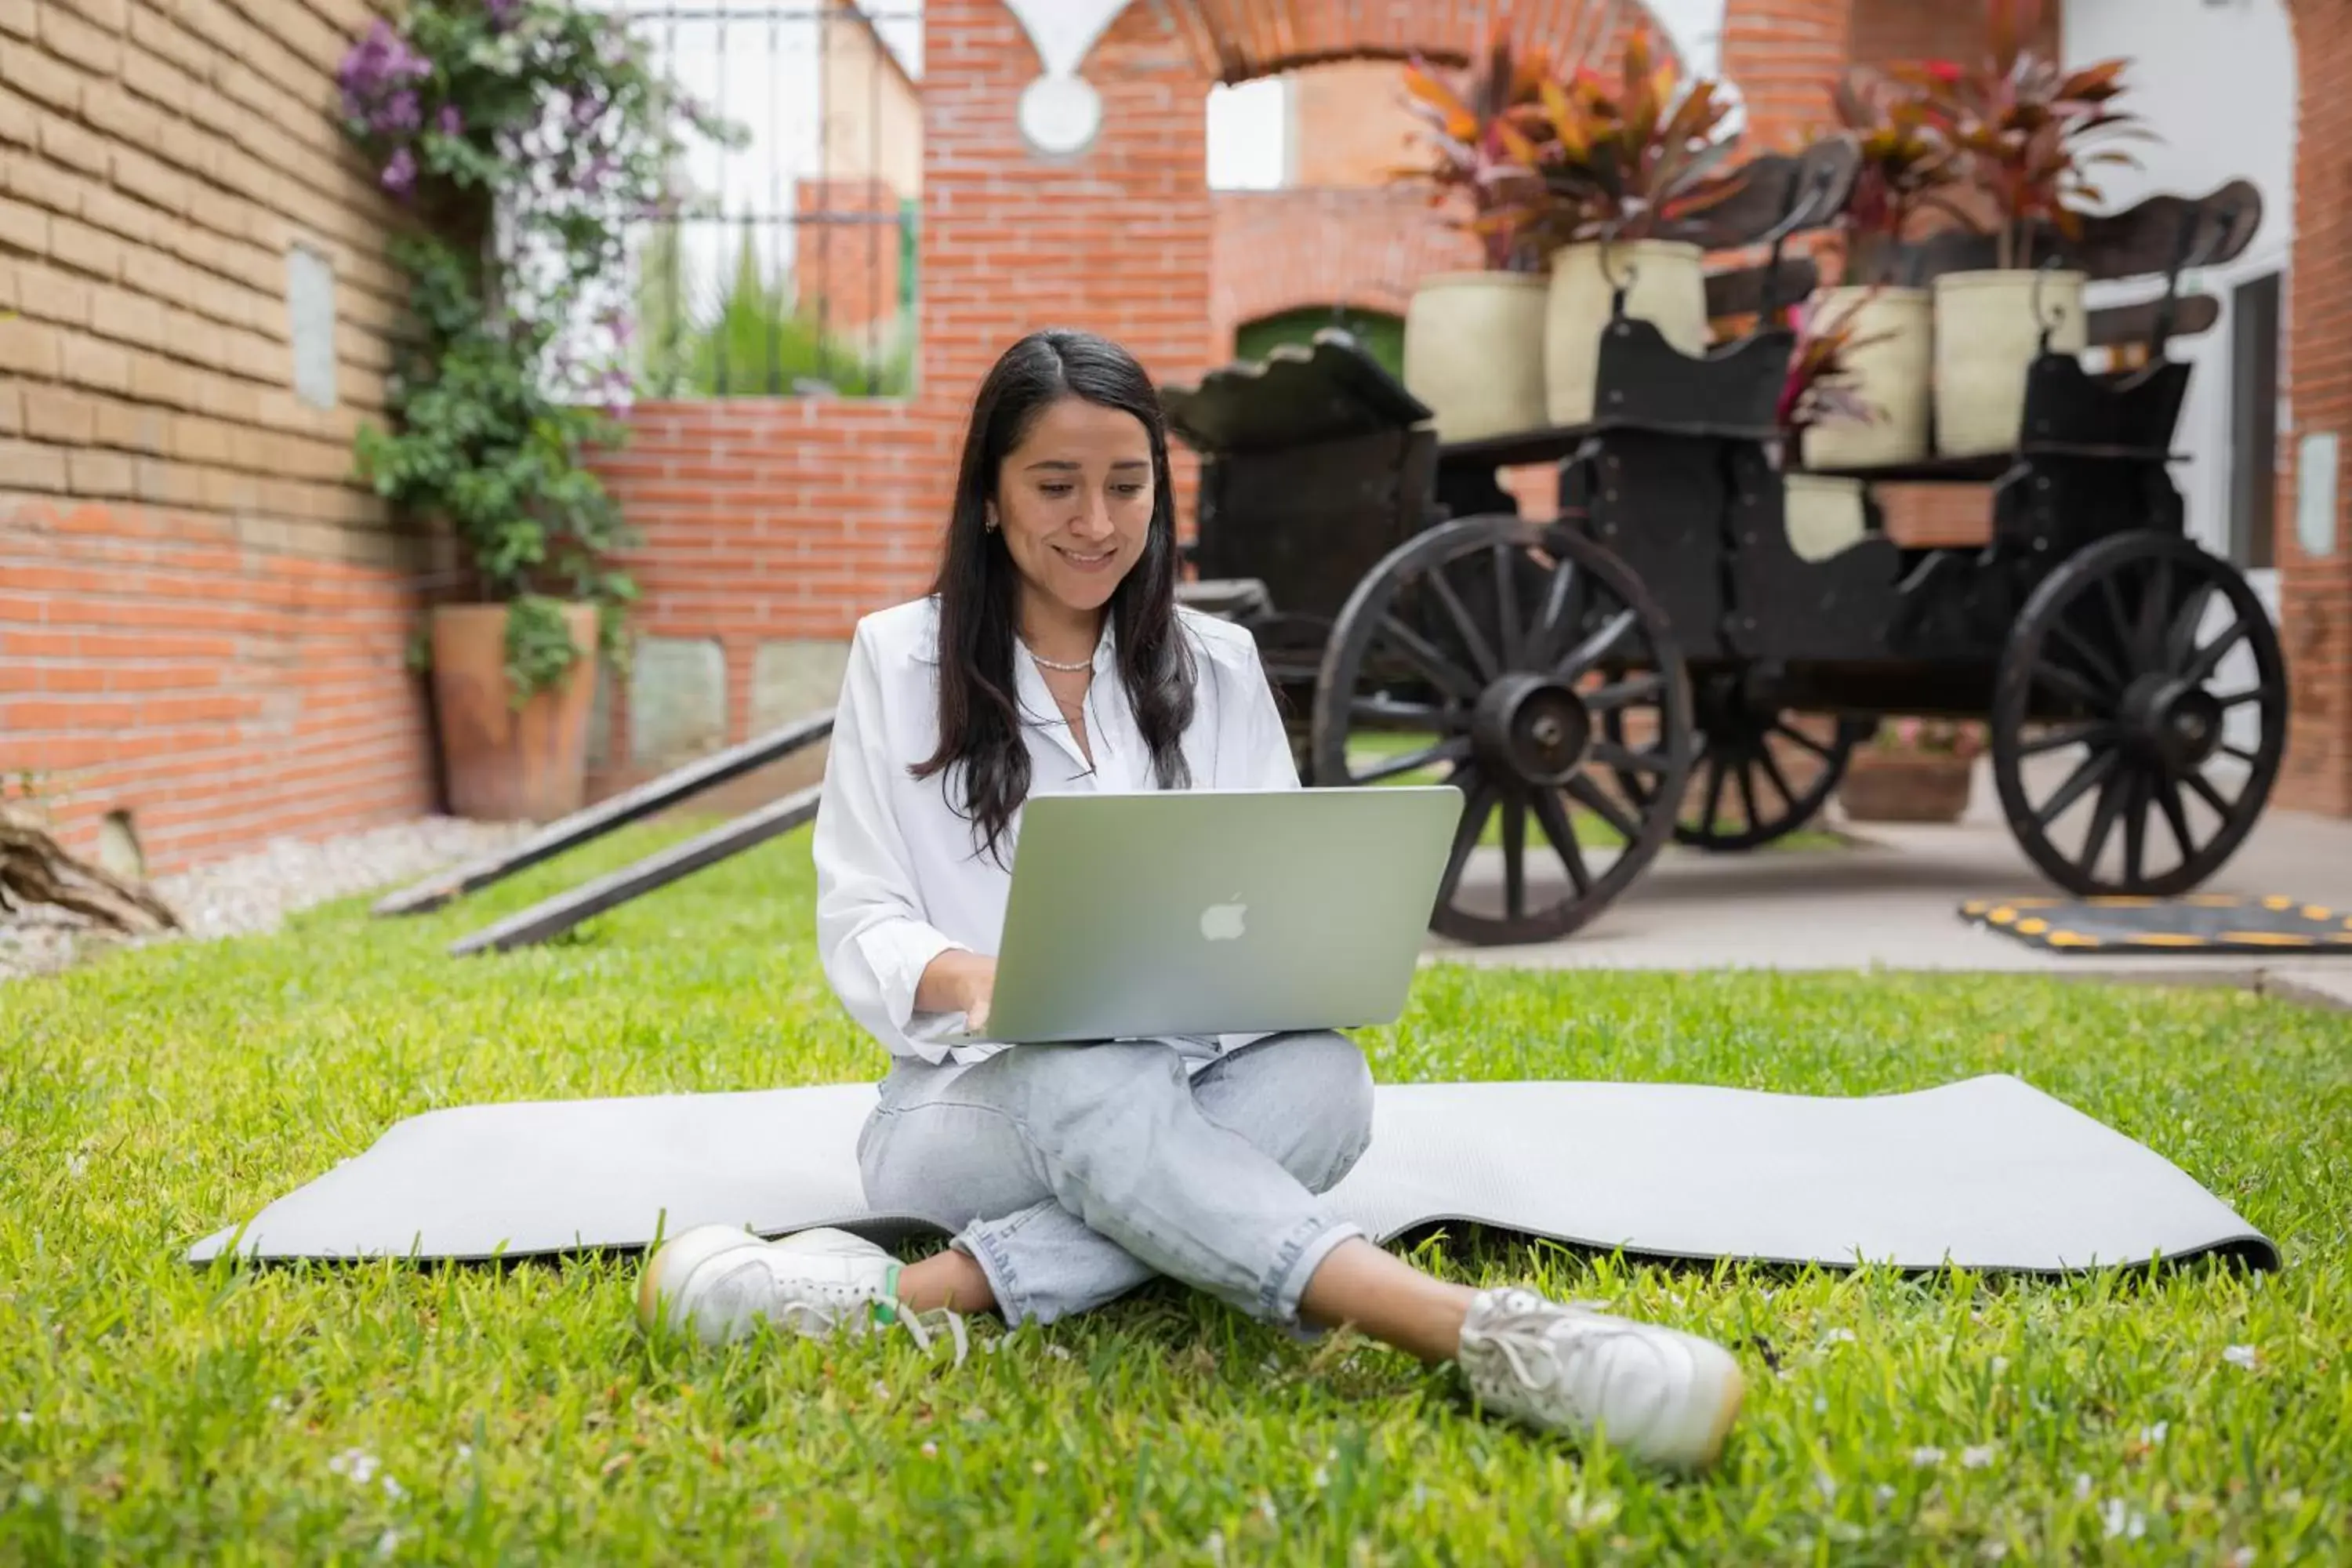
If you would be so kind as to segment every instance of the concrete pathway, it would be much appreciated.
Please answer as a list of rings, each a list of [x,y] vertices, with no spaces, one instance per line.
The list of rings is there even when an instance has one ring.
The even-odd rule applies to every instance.
[[[1534,946],[1471,948],[1433,938],[1425,961],[1527,967],[1680,970],[1736,967],[1827,971],[2041,972],[2083,978],[2249,986],[2352,1007],[2352,955],[2299,962],[2246,954],[2215,956],[2069,954],[2043,951],[1969,923],[1958,911],[1967,900],[2053,895],[2001,824],[1990,780],[1980,774],[1969,817],[1958,825],[1919,827],[1824,822],[1853,840],[1848,847],[1707,855],[1670,847],[1601,918],[1566,941]],[[2352,912],[2352,822],[2272,811],[2204,891],[2257,896],[2278,894]],[[1500,852],[1488,850],[1473,865],[1470,876],[1500,890]],[[1530,874],[1530,900],[1560,896],[1567,885],[1554,865],[1549,880]]]

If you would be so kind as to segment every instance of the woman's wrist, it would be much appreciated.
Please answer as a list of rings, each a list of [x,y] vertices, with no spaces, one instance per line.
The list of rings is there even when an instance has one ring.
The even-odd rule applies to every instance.
[[[917,988],[917,1010],[929,1013],[967,1013],[988,996],[993,971],[992,960],[961,948],[943,951],[927,966]]]

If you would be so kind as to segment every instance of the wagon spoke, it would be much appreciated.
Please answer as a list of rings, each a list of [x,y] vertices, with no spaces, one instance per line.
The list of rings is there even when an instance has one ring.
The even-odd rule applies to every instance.
[[[1554,671],[1563,679],[1572,679],[1584,673],[1610,654],[1637,624],[1637,616],[1632,608],[1621,611],[1562,658]]]
[[[2180,796],[2179,781],[2168,776],[2158,782],[2156,787],[2157,796],[2183,863],[2192,860],[2196,853],[2194,839]]]
[[[2216,699],[2219,708],[2226,711],[2249,702],[2261,700],[2265,696],[2260,687]],[[2254,761],[2253,754],[2236,748],[2228,748],[2250,762]]]
[[[1465,762],[1472,753],[1472,741],[1466,736],[1454,736],[1426,748],[1408,753],[1385,758],[1361,772],[1350,771],[1356,784],[1374,784],[1443,763]]]
[[[1598,713],[1611,712],[1635,704],[1657,700],[1664,694],[1664,678],[1654,672],[1635,676],[1581,694],[1588,711]]]
[[[1526,837],[1526,806],[1522,798],[1514,794],[1503,803],[1503,845],[1507,918],[1516,921],[1524,917],[1526,905],[1525,870]]]
[[[1496,543],[1489,552],[1494,563],[1500,659],[1504,668],[1519,668],[1525,649],[1517,587],[1517,549],[1509,543]]]
[[[1494,653],[1441,567],[1432,566],[1428,574],[1428,584],[1460,637],[1480,676],[1488,682],[1497,679],[1502,671]]]
[[[2090,789],[2105,781],[2118,764],[2121,753],[2115,750],[2101,750],[2084,761],[2035,813],[2035,826],[2044,832]]]
[[[2114,637],[2116,648],[2128,660],[2131,647],[2132,620],[2122,600],[2116,576],[2111,574],[2100,580],[2099,588]]]
[[[1798,806],[1801,798],[1790,786],[1770,748],[1768,740],[1759,743],[1757,754],[1758,762],[1784,803],[1792,810]]]
[[[2250,625],[2244,618],[2234,621],[2221,636],[2198,652],[2180,675],[2183,681],[2191,686],[2201,686],[2214,675],[2223,658],[2252,633]]]
[[[1561,559],[1549,577],[1544,605],[1529,640],[1525,660],[1530,668],[1541,668],[1550,658],[1551,653],[1567,623],[1567,608],[1577,576],[1577,567],[1572,560]]]
[[[1830,747],[1782,721],[1776,720],[1769,727],[1769,732],[1780,735],[1800,745],[1825,762],[1834,761],[1834,753]]]
[[[1572,823],[1557,791],[1541,788],[1534,793],[1532,807],[1544,835],[1561,859],[1579,897],[1589,894],[1592,880]]]
[[[1460,707],[1402,702],[1378,697],[1354,699],[1349,705],[1350,720],[1368,727],[1386,727],[1412,730],[1467,731],[1469,717]]]
[[[2112,767],[2107,777],[2100,785],[2097,802],[2080,865],[2086,875],[2094,874],[2120,814],[2124,796],[2128,788],[2128,779],[2117,777]],[[2119,757],[2119,753],[2111,753],[2110,757]]]
[[[1570,778],[1563,787],[1571,797],[1601,818],[1631,846],[1640,840],[1641,833],[1638,822],[1625,816],[1622,808],[1585,775],[1580,773]]]
[[[1482,689],[1479,681],[1393,616],[1383,616],[1378,629],[1427,679],[1466,701],[1475,702]]]
[[[2174,616],[2164,651],[2163,668],[2169,672],[2180,672],[2193,652],[2205,610],[2218,589],[2210,582],[2200,582],[2193,586],[2180,611]]]
[[[1654,751],[1638,751],[1614,742],[1596,741],[1589,744],[1588,754],[1592,762],[1622,773],[1661,775],[1669,771],[1671,761]]]
[[[2124,780],[2125,878],[2127,887],[2137,888],[2144,883],[2148,780],[2145,771],[2134,770]]]
[[[1754,770],[1744,755],[1736,765],[1736,775],[1744,813],[1743,827],[1753,829],[1761,820],[1754,784]]]
[[[2111,692],[2120,692],[2128,683],[2106,658],[2061,619],[2052,622],[2051,631],[2053,642],[2063,642],[2095,679],[2105,683]]]
[[[2052,662],[2046,658],[2036,664],[2033,673],[2036,679],[2096,711],[2111,710],[2115,704],[2114,696],[2098,691],[2081,677],[2064,667]]]
[[[2225,802],[2200,768],[2190,767],[2183,771],[2182,779],[2225,823],[2232,814],[2234,803]]]
[[[2095,721],[2059,727],[2020,744],[2019,751],[2021,755],[2038,755],[2080,744],[2086,744],[2095,748],[2113,744],[2120,736],[2119,727],[2111,721]]]
[[[1479,841],[1497,799],[1496,788],[1483,777],[1478,777],[1470,788],[1449,855],[1443,883],[1443,897],[1449,897],[1457,889],[1469,856]]]

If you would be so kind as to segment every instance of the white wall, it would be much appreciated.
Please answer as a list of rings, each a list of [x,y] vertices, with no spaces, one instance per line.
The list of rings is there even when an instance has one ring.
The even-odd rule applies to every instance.
[[[2212,294],[2223,304],[2223,318],[2206,334],[2175,342],[2172,355],[2196,363],[2178,446],[2190,459],[2177,469],[2192,536],[2217,552],[2227,549],[2230,500],[2231,289],[2237,284],[2285,268],[2292,238],[2296,69],[2284,0],[2063,0],[2063,55],[2074,67],[2120,56],[2129,60],[2125,104],[2142,118],[2158,140],[2128,144],[2142,168],[2101,168],[2095,180],[2112,210],[2156,193],[2202,195],[2235,178],[2251,179],[2263,195],[2263,223],[2247,252],[2232,263],[2184,280],[2183,287]]]

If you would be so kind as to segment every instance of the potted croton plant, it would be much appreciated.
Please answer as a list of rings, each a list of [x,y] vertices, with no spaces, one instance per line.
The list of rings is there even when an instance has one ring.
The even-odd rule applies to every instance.
[[[1553,425],[1584,424],[1592,416],[1601,340],[1622,288],[1627,315],[1649,321],[1675,349],[1696,357],[1706,350],[1709,334],[1701,247],[1665,237],[1678,225],[1739,191],[1744,175],[1722,171],[1737,142],[1727,123],[1734,103],[1713,79],[1685,78],[1670,55],[1660,55],[1647,30],[1635,30],[1624,46],[1618,82],[1583,67],[1541,86],[1536,163],[1545,191],[1532,228],[1550,262],[1545,345],[1548,415]]]
[[[1820,560],[1836,554],[1864,536],[1867,527],[1864,484],[1859,479],[1806,471],[1801,455],[1812,450],[1820,435],[1850,427],[1869,428],[1884,417],[1883,410],[1864,393],[1853,362],[1880,341],[1860,331],[1875,294],[1865,289],[1847,298],[1819,301],[1794,313],[1797,336],[1776,415],[1780,427],[1786,532],[1792,549],[1802,560]]]
[[[1920,219],[1964,178],[1965,164],[1923,90],[1868,66],[1849,68],[1831,92],[1838,123],[1859,151],[1859,167],[1837,226],[1843,244],[1842,281],[1815,294],[1813,310],[1846,324],[1853,340],[1837,348],[1843,385],[1875,412],[1871,419],[1837,418],[1809,422],[1802,437],[1802,462],[1813,468],[1867,468],[1917,462],[1931,451],[1932,296],[1927,289],[1898,285],[1895,277],[1901,247],[1916,235]]]
[[[381,20],[349,51],[339,74],[346,127],[389,192],[416,216],[391,252],[408,279],[414,333],[400,344],[386,389],[387,425],[363,426],[356,441],[359,473],[407,515],[447,528],[461,558],[467,599],[433,608],[418,652],[429,668],[450,808],[461,816],[541,821],[579,808],[598,649],[617,655],[632,583],[612,558],[633,540],[590,459],[623,436],[628,327],[617,302],[627,223],[664,208],[687,124],[727,140],[732,133],[667,89],[624,16],[562,0],[411,0],[395,23]]]
[[[1884,721],[1872,741],[1853,750],[1838,788],[1838,801],[1846,816],[1853,821],[1892,823],[1946,823],[1958,821],[1969,806],[1975,761],[1986,750],[1983,727],[1976,721],[1938,719],[1906,718]]]
[[[1528,226],[1539,186],[1532,171],[1537,151],[1523,122],[1535,108],[1551,63],[1540,47],[1517,47],[1499,25],[1470,70],[1456,76],[1415,59],[1404,72],[1408,108],[1415,118],[1427,162],[1405,174],[1433,185],[1433,204],[1448,209],[1452,225],[1476,240],[1481,268],[1433,274],[1419,280],[1409,303],[1403,331],[1402,375],[1408,389],[1433,410],[1441,440],[1471,440],[1538,427],[1545,422],[1543,329],[1546,291],[1541,253]]]
[[[2133,163],[2129,153],[2093,142],[2137,133],[2135,117],[2115,109],[2126,61],[2116,58],[2071,71],[2035,52],[2027,42],[2042,20],[2042,0],[1988,0],[1987,52],[1972,66],[1944,62],[1902,68],[1902,76],[1927,94],[1930,112],[1959,153],[1990,219],[1982,228],[1997,237],[1997,264],[1993,269],[1942,275],[1934,279],[1936,447],[1945,456],[1975,456],[2013,449],[2018,443],[2027,374],[2047,335],[2051,352],[2079,355],[2087,343],[2084,274],[2034,255],[2033,237],[2044,226],[2068,237],[2078,232],[2083,207],[2102,198],[2087,176],[2094,164]]]

